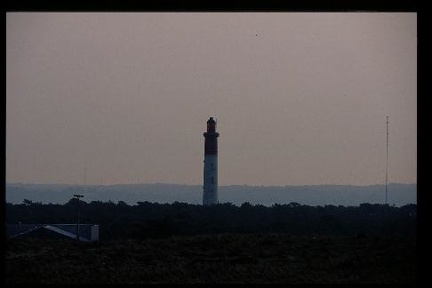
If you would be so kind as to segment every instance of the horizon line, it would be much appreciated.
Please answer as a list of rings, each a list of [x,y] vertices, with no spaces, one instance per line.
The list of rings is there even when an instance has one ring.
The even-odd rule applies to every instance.
[[[14,182],[5,182],[6,185],[50,185],[73,186],[83,186],[87,187],[94,186],[102,186],[106,187],[111,186],[144,185],[168,185],[191,186],[202,186],[202,184],[194,184],[159,182],[137,183],[127,183],[105,184],[77,184],[55,183],[48,183]],[[326,183],[318,184],[295,184],[277,185],[249,184],[243,183],[245,184],[233,184],[219,185],[219,187],[239,186],[262,187],[284,187],[307,186],[353,186],[357,187],[374,186],[385,186],[386,184],[379,183],[371,184],[358,185],[350,184],[330,184]],[[391,182],[387,185],[417,185],[416,182],[407,183],[403,182]]]

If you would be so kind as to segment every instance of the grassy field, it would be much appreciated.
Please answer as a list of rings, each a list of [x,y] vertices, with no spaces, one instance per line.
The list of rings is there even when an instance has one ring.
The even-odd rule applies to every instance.
[[[106,284],[111,283],[252,283],[415,283],[417,268],[416,245],[415,239],[399,237],[360,236],[354,237],[294,236],[283,234],[254,234],[248,235],[228,234],[185,237],[173,237],[161,239],[111,241],[95,243],[79,243],[72,240],[49,240],[25,239],[6,242],[5,261],[6,271],[6,284],[25,283],[79,284],[90,283]]]

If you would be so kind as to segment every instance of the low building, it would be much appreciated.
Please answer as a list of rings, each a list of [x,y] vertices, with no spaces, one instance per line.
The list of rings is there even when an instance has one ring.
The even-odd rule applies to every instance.
[[[99,225],[95,224],[79,224],[78,230],[79,238],[77,236],[77,224],[23,224],[20,223],[16,224],[6,224],[6,234],[9,239],[31,238],[46,239],[77,239],[84,242],[90,242],[99,241]]]

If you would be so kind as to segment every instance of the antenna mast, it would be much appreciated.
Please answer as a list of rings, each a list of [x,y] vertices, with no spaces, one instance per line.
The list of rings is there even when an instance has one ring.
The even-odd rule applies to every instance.
[[[386,206],[388,202],[388,195],[387,197],[388,191],[388,133],[389,116],[386,116],[387,119],[386,124],[386,167],[385,184],[385,202]]]
[[[84,164],[84,168],[83,183],[85,187],[87,184],[87,163]]]

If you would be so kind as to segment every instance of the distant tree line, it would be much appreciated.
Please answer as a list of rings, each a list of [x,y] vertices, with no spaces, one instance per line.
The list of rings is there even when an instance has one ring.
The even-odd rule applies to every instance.
[[[371,204],[365,203],[358,206],[336,206],[332,205],[318,206],[302,205],[294,202],[282,205],[276,204],[270,207],[259,205],[252,205],[246,202],[239,207],[230,203],[218,204],[210,207],[176,202],[171,204],[163,204],[137,201],[137,205],[129,205],[122,201],[115,203],[110,201],[106,202],[94,201],[88,203],[80,200],[80,222],[100,224],[100,240],[158,238],[179,235],[191,235],[225,233],[287,233],[295,235],[381,235],[416,236],[417,206],[413,204],[397,207],[380,204]],[[16,204],[6,203],[6,223],[12,224],[17,223],[77,223],[77,199],[73,198],[65,204],[43,204],[25,199],[22,204]]]

